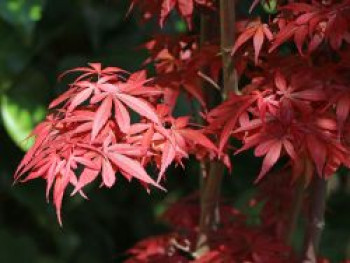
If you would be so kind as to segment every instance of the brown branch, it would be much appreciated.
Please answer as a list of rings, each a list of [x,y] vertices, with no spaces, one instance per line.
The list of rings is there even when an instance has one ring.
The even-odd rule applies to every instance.
[[[218,162],[212,162],[210,166],[208,177],[204,179],[204,182],[201,194],[201,204],[200,202],[201,210],[199,232],[197,243],[197,255],[202,255],[210,250],[209,243],[210,236],[211,232],[217,230],[219,223],[220,219],[219,215],[219,201],[220,197],[221,183],[224,171],[224,167],[222,163]]]
[[[302,258],[302,262],[317,262],[317,255],[322,232],[324,228],[324,217],[326,201],[326,180],[315,175],[312,186],[311,199],[309,215],[304,242],[303,254]]]
[[[285,237],[285,242],[291,247],[292,243],[293,236],[295,232],[298,220],[302,206],[304,197],[305,183],[303,178],[300,178],[296,184],[293,198],[293,202],[291,212],[289,219],[286,236]]]
[[[200,164],[201,171],[200,182],[200,206],[201,210],[199,226],[199,232],[197,240],[196,251],[194,252],[198,258],[199,257],[206,253],[209,249],[208,241],[209,227],[212,223],[205,224],[206,220],[204,219],[212,215],[211,209],[208,205],[208,200],[210,198],[208,193],[210,189],[207,188],[209,182],[209,178],[213,178],[211,177],[213,167],[211,163],[202,161]],[[218,36],[216,28],[218,17],[211,15],[211,16],[203,14],[201,16],[201,32],[200,37],[201,47],[202,47],[213,39],[216,39]],[[221,102],[221,89],[219,86],[219,90],[213,89],[207,81],[203,81],[202,84],[203,92],[206,96],[207,107],[210,109],[213,108]],[[208,68],[203,68],[202,72],[206,73],[209,72]],[[216,203],[215,200],[212,202]]]
[[[234,43],[235,33],[235,0],[220,0],[220,21],[221,43],[221,47],[223,66],[223,94],[225,99],[229,91],[237,91],[237,80],[234,67],[233,59],[231,55],[231,51]]]
[[[220,220],[219,215],[219,206],[221,183],[224,171],[224,165],[220,162],[211,162],[209,168],[208,177],[203,179],[201,190],[201,202],[200,200],[201,210],[199,232],[197,243],[197,249],[195,253],[199,257],[210,250],[209,242],[210,240],[210,234],[217,229]],[[229,90],[234,90],[237,85],[235,75],[233,62],[230,51],[233,45],[234,41],[235,15],[235,11],[234,0],[220,0],[220,16],[221,48],[223,67],[223,87],[221,91],[221,96],[219,100],[213,100],[210,96],[206,96],[210,99],[209,107],[212,108],[222,101],[226,97]],[[213,23],[210,25],[207,18],[202,17],[202,29],[201,39],[202,43],[207,37],[208,27],[213,28]]]
[[[200,49],[212,40],[217,38],[217,31],[215,26],[218,20],[215,13],[206,14],[202,13],[200,17]],[[220,94],[220,86],[218,90],[212,88],[208,81],[202,81],[202,86],[203,94],[205,95],[206,105],[208,109],[211,109],[217,105],[221,101]],[[200,197],[201,199],[203,194],[204,190],[205,181],[208,176],[210,163],[209,162],[201,161],[200,164],[200,175],[199,179]],[[204,74],[209,72],[208,67],[204,67],[200,70]]]

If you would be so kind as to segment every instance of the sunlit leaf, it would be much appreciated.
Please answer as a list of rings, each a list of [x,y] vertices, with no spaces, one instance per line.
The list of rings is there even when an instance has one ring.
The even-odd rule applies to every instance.
[[[22,77],[22,81],[15,86],[7,93],[1,96],[1,115],[4,126],[9,135],[18,146],[23,150],[27,150],[34,144],[32,139],[25,140],[31,132],[35,125],[44,118],[46,113],[45,100],[48,93],[47,90],[47,86],[44,77],[40,74],[32,71],[27,75]]]

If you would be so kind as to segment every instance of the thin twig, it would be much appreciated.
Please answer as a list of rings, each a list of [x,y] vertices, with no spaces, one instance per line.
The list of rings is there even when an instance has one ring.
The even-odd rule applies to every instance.
[[[221,91],[221,88],[212,78],[201,71],[197,71],[199,72],[197,73],[199,77],[200,77],[206,81],[213,86],[216,90]]]

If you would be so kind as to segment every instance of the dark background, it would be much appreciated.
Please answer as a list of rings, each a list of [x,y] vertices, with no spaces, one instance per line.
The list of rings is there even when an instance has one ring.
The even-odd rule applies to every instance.
[[[78,66],[83,66],[90,62],[100,62],[104,65],[117,66],[132,71],[140,68],[147,55],[143,50],[137,47],[150,38],[151,33],[159,29],[155,23],[142,24],[138,23],[138,16],[133,12],[126,18],[129,5],[128,1],[78,0],[0,0],[0,150],[0,262],[12,263],[23,262],[47,263],[70,262],[121,262],[125,257],[125,250],[144,237],[165,231],[166,227],[156,218],[165,210],[167,206],[179,198],[192,192],[198,188],[198,165],[192,160],[187,161],[185,170],[172,167],[169,172],[167,184],[168,194],[154,191],[149,195],[137,184],[130,184],[120,179],[112,190],[99,189],[97,184],[87,190],[90,201],[77,197],[70,198],[66,193],[63,206],[63,228],[59,227],[52,205],[45,202],[45,180],[35,180],[25,184],[13,186],[13,174],[28,145],[22,142],[34,126],[43,118],[49,101],[64,90],[68,80],[62,83],[57,83],[57,76],[64,70]],[[350,226],[349,192],[350,187],[349,180],[344,179],[348,171],[344,171],[332,181],[333,189],[330,193],[327,212],[327,223],[322,242],[322,253],[336,262],[350,254],[349,232]],[[254,193],[252,182],[259,169],[261,160],[257,160],[249,153],[234,160],[234,175],[226,175],[223,192],[227,199],[256,218],[258,212],[249,210],[245,204]],[[186,30],[186,24],[173,14],[163,31],[178,33]],[[184,103],[178,103],[177,114],[188,111]]]

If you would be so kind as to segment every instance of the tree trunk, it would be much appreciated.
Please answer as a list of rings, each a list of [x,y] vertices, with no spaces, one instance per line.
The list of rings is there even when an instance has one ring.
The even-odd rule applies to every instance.
[[[221,183],[224,171],[224,165],[220,162],[213,162],[206,166],[210,168],[206,178],[203,178],[201,185],[201,192],[200,201],[201,211],[196,256],[199,257],[210,250],[209,242],[210,240],[210,233],[216,230],[219,224],[219,206]],[[233,62],[231,55],[231,50],[234,42],[235,28],[235,11],[234,0],[220,0],[220,16],[221,50],[223,66],[223,80],[222,91],[218,100],[217,96],[212,96],[206,92],[214,92],[206,89],[205,92],[208,96],[209,100],[209,108],[213,108],[217,105],[226,97],[229,90],[234,90],[237,86],[234,69]],[[201,32],[201,42],[203,43],[213,31],[209,27],[213,28],[213,23],[208,18],[202,17]]]
[[[310,208],[308,222],[304,242],[304,249],[303,253],[302,262],[317,262],[317,254],[321,237],[322,232],[324,228],[324,217],[326,201],[326,179],[321,178],[316,175],[313,181],[312,188]]]
[[[293,199],[293,203],[290,216],[289,215],[289,220],[287,230],[287,232],[285,236],[285,241],[287,245],[291,246],[292,244],[293,238],[297,225],[301,210],[303,206],[304,197],[305,183],[304,179],[300,178],[296,184],[295,186]]]

